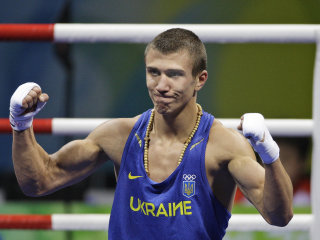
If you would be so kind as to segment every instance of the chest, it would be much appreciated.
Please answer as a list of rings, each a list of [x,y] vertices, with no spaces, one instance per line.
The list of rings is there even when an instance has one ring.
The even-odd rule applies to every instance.
[[[180,142],[176,141],[167,141],[152,139],[150,141],[148,152],[148,162],[150,177],[153,181],[161,182],[168,178],[175,170],[179,164],[179,160],[182,156],[183,152],[184,144]]]

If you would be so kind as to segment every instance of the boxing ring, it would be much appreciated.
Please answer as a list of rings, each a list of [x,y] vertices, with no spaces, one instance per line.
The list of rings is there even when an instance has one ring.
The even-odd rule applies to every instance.
[[[284,228],[275,227],[267,224],[260,215],[242,214],[234,214],[230,221],[228,231],[310,231],[310,239],[314,240],[320,236],[320,116],[320,25],[232,25],[226,24],[222,25],[198,24],[179,25],[157,24],[0,24],[0,41],[45,41],[74,43],[79,42],[104,42],[145,43],[151,41],[156,34],[173,27],[180,27],[193,30],[205,43],[316,43],[316,50],[313,85],[312,119],[265,119],[272,136],[287,136],[291,137],[312,136],[313,142],[311,184],[311,198],[312,214],[295,214],[290,223]],[[103,214],[53,214],[51,215],[0,215],[0,229],[41,229],[64,230],[108,230],[109,215]],[[34,119],[34,132],[58,135],[82,135],[87,134],[98,125],[107,119],[76,119],[55,118],[51,119]],[[0,133],[11,133],[11,128],[8,119],[0,119]],[[237,119],[219,119],[228,127],[235,128],[240,120]]]

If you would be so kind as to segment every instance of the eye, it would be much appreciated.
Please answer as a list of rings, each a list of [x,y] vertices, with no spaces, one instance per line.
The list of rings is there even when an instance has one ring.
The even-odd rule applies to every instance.
[[[179,70],[168,70],[167,72],[166,70],[166,75],[169,77],[174,78],[184,76],[184,72]]]
[[[159,76],[160,75],[160,71],[154,68],[147,68],[147,71],[150,75],[155,76]]]

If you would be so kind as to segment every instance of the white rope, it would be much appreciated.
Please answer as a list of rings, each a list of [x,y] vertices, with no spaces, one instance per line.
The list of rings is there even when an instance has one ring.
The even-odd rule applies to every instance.
[[[283,136],[298,137],[303,137],[310,136],[312,135],[313,125],[313,121],[310,119],[266,119],[266,124],[272,136],[285,137]],[[231,128],[236,129],[239,124],[240,120],[238,119],[221,119],[217,119],[222,122],[223,125],[229,128]]]
[[[52,121],[52,134],[55,135],[87,135],[95,128],[104,122],[112,119],[104,118],[53,118]]]
[[[108,229],[110,215],[108,214],[52,214],[52,230],[86,230],[93,231],[102,230],[104,231]]]
[[[170,28],[179,27],[189,29],[193,31],[205,42],[230,43],[256,42],[283,43],[293,42],[302,43],[312,43],[316,42],[315,30],[320,29],[320,25],[286,24],[229,24],[55,24],[54,35],[54,41],[59,42],[116,42],[139,43],[145,43],[150,41],[159,33]]]
[[[91,118],[52,118],[52,135],[86,135],[90,133],[96,127],[106,121],[112,120],[109,118],[99,118],[95,119]],[[266,119],[266,123],[268,128],[273,136],[294,136],[299,137],[312,136],[313,123],[311,119]],[[236,129],[240,121],[239,119],[217,119],[222,122],[226,127]]]
[[[249,231],[270,231],[274,232],[297,231],[306,231],[310,230],[310,226],[312,222],[312,215],[308,214],[296,214],[287,226],[283,227],[279,227],[273,226],[269,224],[264,220],[260,214],[235,214],[231,217],[227,231],[242,231],[240,232]]]
[[[268,231],[277,232],[300,231],[306,231],[310,230],[310,226],[312,222],[312,215],[308,214],[296,214],[291,221],[286,227],[278,227],[270,225],[258,214],[233,214],[229,222],[229,226],[226,231]],[[110,215],[108,214],[52,214],[52,230],[73,230],[106,231],[108,230]]]

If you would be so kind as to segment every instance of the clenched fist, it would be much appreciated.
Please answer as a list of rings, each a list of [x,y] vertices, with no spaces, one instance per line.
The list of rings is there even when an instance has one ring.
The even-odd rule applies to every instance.
[[[10,123],[13,129],[17,131],[22,131],[28,128],[32,125],[33,118],[44,106],[48,100],[49,96],[41,91],[41,87],[37,84],[33,82],[29,82],[23,84],[18,87],[12,96],[10,102]]]
[[[264,118],[261,114],[257,113],[246,113],[241,117],[241,121],[238,127],[238,129],[242,131],[243,135],[248,139],[252,146],[254,150],[258,153],[262,160],[266,164],[270,164],[275,161],[279,158],[279,152],[280,150],[277,144],[273,139],[270,133],[265,124]]]

